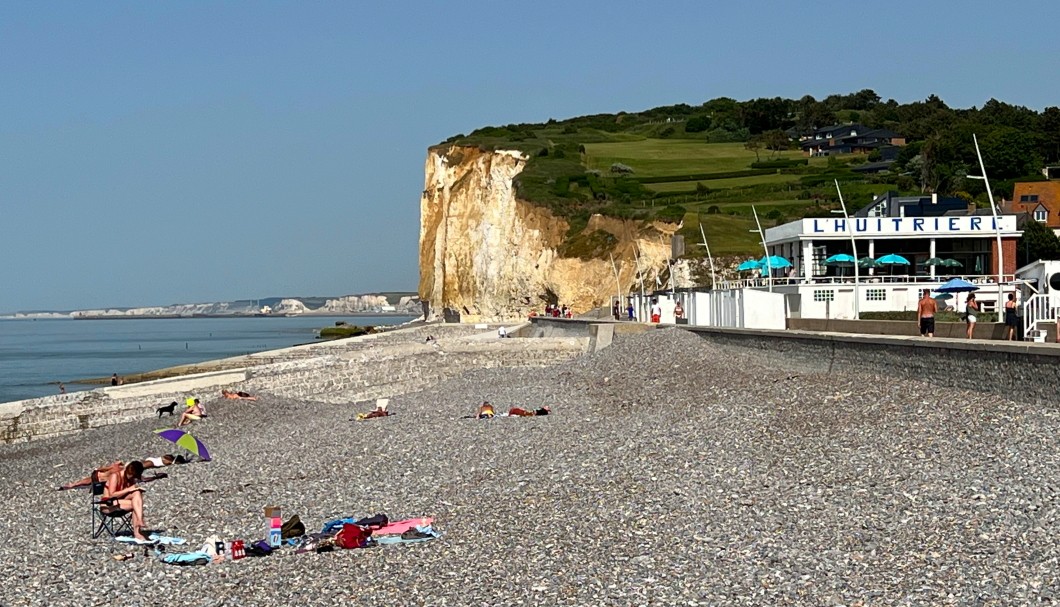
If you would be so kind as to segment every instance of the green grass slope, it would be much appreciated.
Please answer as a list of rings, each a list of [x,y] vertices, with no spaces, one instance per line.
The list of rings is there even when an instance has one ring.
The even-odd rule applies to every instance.
[[[597,213],[626,219],[684,221],[683,233],[690,244],[700,242],[699,223],[704,224],[713,254],[754,255],[760,252],[760,240],[754,232],[753,205],[765,228],[806,216],[825,215],[838,206],[834,180],[839,180],[850,206],[866,204],[873,195],[900,189],[894,176],[862,176],[851,171],[851,165],[867,161],[863,156],[806,159],[798,149],[750,151],[740,142],[713,143],[683,132],[660,137],[654,126],[641,124],[619,132],[559,124],[490,127],[465,136],[454,137],[442,145],[476,145],[483,149],[519,149],[530,158],[516,185],[520,197],[571,220],[570,249],[586,249],[578,239],[591,214]],[[790,165],[777,168],[754,168],[753,163],[790,160]],[[685,247],[690,258],[704,255],[702,247]],[[681,124],[665,127],[679,131]]]

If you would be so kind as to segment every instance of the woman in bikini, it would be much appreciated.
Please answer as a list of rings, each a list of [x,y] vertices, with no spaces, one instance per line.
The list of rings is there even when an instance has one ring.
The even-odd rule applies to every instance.
[[[143,506],[143,488],[139,486],[144,468],[142,462],[134,461],[122,467],[120,473],[112,473],[107,480],[103,494],[103,499],[110,502],[111,506],[103,506],[107,510],[120,509],[132,513],[132,526],[133,536],[139,540],[147,540],[141,531],[144,527]]]
[[[112,474],[120,472],[124,466],[124,462],[118,461],[95,469],[92,474],[76,481],[59,486],[59,491],[91,486],[93,482],[93,474],[101,482],[107,482]],[[149,457],[140,462],[145,469],[165,467],[174,464],[185,464],[189,460],[182,455],[167,454],[160,457]],[[163,473],[158,473],[153,476],[141,479],[141,482],[148,482],[168,477]]]
[[[980,308],[974,293],[969,293],[967,297],[966,308],[967,338],[972,339],[977,318],[976,317],[980,310]]]

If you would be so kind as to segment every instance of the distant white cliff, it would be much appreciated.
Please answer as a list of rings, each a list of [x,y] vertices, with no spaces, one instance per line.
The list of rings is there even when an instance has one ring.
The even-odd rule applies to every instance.
[[[68,312],[39,312],[15,313],[5,318],[111,318],[134,317],[215,316],[233,315],[238,316],[263,314],[272,315],[302,315],[370,314],[389,313],[416,316],[423,314],[418,297],[409,295],[395,297],[396,301],[390,301],[386,295],[376,294],[364,294],[327,298],[320,304],[320,298],[305,298],[311,301],[311,305],[298,298],[282,298],[269,305],[254,301],[198,303],[161,306],[123,308],[87,309]]]

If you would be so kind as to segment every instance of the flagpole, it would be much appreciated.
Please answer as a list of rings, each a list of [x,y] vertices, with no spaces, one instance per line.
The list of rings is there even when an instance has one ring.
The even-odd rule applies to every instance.
[[[772,268],[772,264],[768,250],[766,246],[764,234],[754,205],[752,205],[752,209],[765,256],[766,266],[768,274],[768,279],[767,277],[769,293],[773,291]]]
[[[701,232],[702,244],[705,247],[710,265],[711,273],[711,288],[712,290],[716,288],[715,266],[710,251],[702,224],[700,222],[699,227]]]
[[[859,273],[858,258],[853,228],[837,179],[835,179],[835,183],[847,229],[852,246],[852,252],[854,259],[854,310],[855,320],[860,320],[859,285]]]
[[[1004,275],[1003,254],[999,221],[997,210],[992,193],[977,139],[977,137],[973,132],[973,140],[981,170],[983,176],[969,176],[969,178],[980,179],[984,181],[991,207],[992,214],[998,252],[997,254],[998,268],[998,294],[997,309],[999,313],[999,318],[1004,303],[1003,298],[1003,279]]]

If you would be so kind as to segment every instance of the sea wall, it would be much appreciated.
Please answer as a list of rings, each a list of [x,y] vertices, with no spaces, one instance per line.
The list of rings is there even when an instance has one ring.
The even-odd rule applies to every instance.
[[[751,350],[765,362],[778,368],[824,372],[848,370],[869,370],[879,376],[881,382],[897,379],[916,379],[939,385],[1001,395],[1014,399],[1060,403],[1060,346],[1020,342],[868,335],[696,327],[690,329],[708,342]]]
[[[234,387],[263,395],[341,403],[363,401],[423,389],[440,380],[463,373],[469,369],[506,366],[543,366],[586,353],[592,340],[587,335],[543,339],[497,338],[496,327],[474,329],[465,325],[422,327],[285,349],[238,358],[248,366],[232,369],[233,359],[213,362],[220,370],[210,372],[0,404],[0,443],[23,442],[78,432],[82,430],[154,417],[158,406],[197,395],[208,405],[218,401],[221,387]],[[211,363],[202,363],[196,367],[208,367]],[[425,342],[428,335],[435,339]]]
[[[207,392],[217,393],[221,387],[246,381],[246,370],[236,369],[120,386],[111,386],[88,391],[69,393],[0,404],[0,443],[20,442],[72,433],[91,428],[143,419],[156,415],[157,407],[176,401],[182,403],[186,397]]]

